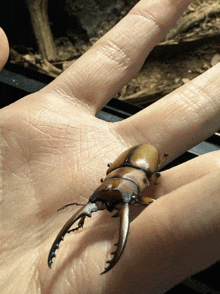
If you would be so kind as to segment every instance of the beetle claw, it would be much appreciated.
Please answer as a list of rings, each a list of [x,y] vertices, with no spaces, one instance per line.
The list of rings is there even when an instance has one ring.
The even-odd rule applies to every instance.
[[[66,223],[63,227],[58,235],[55,240],[53,244],[49,253],[48,260],[48,265],[51,269],[52,262],[53,263],[52,259],[55,257],[56,257],[55,252],[58,248],[59,250],[59,244],[63,239],[64,241],[64,236],[71,231],[77,230],[83,226],[86,216],[91,217],[91,214],[96,211],[98,210],[97,204],[88,202],[86,205],[85,205],[72,216]],[[80,220],[77,228],[70,230],[69,229],[79,218]]]
[[[114,245],[118,247],[117,248],[113,253],[112,251],[111,255],[115,255],[114,256],[112,260],[107,260],[107,263],[109,263],[109,266],[105,268],[105,269],[101,274],[101,275],[107,272],[114,267],[119,260],[124,250],[126,243],[128,235],[129,229],[129,204],[127,203],[125,203],[119,211],[120,218],[120,222],[119,241],[115,244]]]
[[[76,227],[78,228],[72,229],[67,231],[68,234],[75,231],[79,229],[79,227]]]

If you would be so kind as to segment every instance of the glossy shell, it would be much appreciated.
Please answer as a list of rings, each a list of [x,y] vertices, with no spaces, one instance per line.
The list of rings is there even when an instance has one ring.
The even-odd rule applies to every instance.
[[[165,153],[161,160],[160,159],[157,149],[153,146],[148,144],[142,144],[128,149],[124,152],[111,164],[106,173],[106,177],[102,179],[101,184],[93,193],[90,197],[88,202],[69,219],[58,234],[50,250],[48,258],[48,265],[51,267],[55,253],[58,248],[60,243],[66,234],[77,230],[83,227],[84,223],[86,217],[91,217],[93,212],[106,209],[111,212],[117,209],[117,213],[113,216],[120,216],[120,226],[118,242],[115,244],[116,248],[111,254],[113,258],[107,261],[108,265],[101,274],[105,273],[112,269],[118,262],[124,250],[129,232],[129,205],[133,204],[147,206],[155,200],[140,193],[152,182],[155,182],[160,175],[157,171],[167,154]],[[61,208],[62,209],[70,205],[81,205],[74,202],[66,205]],[[71,227],[79,220],[77,227],[71,229]]]
[[[100,201],[105,204],[106,208],[108,211],[112,211],[117,208],[115,206],[121,203],[127,203],[131,202],[132,196],[133,195],[138,195],[139,193],[138,185],[132,181],[128,181],[127,179],[119,178],[111,178],[104,181],[103,182],[94,192],[90,197],[89,200],[91,203],[95,203],[99,201]]]
[[[119,167],[128,166],[143,170],[149,176],[154,173],[157,169],[160,160],[159,155],[157,150],[154,146],[147,144],[141,144],[143,145],[138,145],[130,148],[123,152],[111,165],[108,169],[106,173],[107,175],[114,170],[118,169]]]

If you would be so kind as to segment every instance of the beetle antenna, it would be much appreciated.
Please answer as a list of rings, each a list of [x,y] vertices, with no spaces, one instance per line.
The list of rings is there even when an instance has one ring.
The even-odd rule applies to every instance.
[[[80,206],[84,206],[85,204],[74,203],[71,203],[67,204],[61,207],[56,211],[58,211],[62,210],[69,206],[74,205]]]

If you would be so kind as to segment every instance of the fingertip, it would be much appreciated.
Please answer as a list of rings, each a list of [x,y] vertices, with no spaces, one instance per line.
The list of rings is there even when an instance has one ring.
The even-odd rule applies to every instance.
[[[6,63],[8,59],[9,55],[9,45],[7,37],[3,29],[0,26],[0,72]]]

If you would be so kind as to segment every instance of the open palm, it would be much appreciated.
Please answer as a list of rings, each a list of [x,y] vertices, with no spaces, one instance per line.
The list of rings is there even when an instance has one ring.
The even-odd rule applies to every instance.
[[[42,90],[0,110],[3,192],[1,200],[1,272],[0,289],[3,293],[161,293],[188,275],[205,267],[219,259],[219,194],[220,156],[218,152],[206,155],[162,173],[161,181],[156,190],[145,191],[149,195],[159,199],[143,211],[136,207],[131,210],[132,223],[126,249],[119,263],[107,274],[100,276],[106,265],[118,236],[118,219],[112,219],[107,211],[94,213],[92,219],[86,219],[84,228],[65,237],[65,241],[61,243],[51,270],[47,267],[47,257],[54,238],[68,218],[79,208],[72,206],[57,213],[59,207],[70,202],[86,203],[89,197],[99,184],[101,179],[105,174],[107,162],[112,162],[121,152],[131,146],[143,143],[150,143],[157,147],[160,153],[168,152],[170,161],[210,135],[220,127],[219,115],[220,111],[219,89],[220,79],[218,66],[134,116],[121,122],[109,123],[99,120],[94,116],[107,102],[140,68],[149,52],[175,21],[190,1],[158,1],[153,6],[151,1],[141,0],[120,23],[101,39],[81,58],[53,82]],[[210,252],[205,251],[209,243]]]

